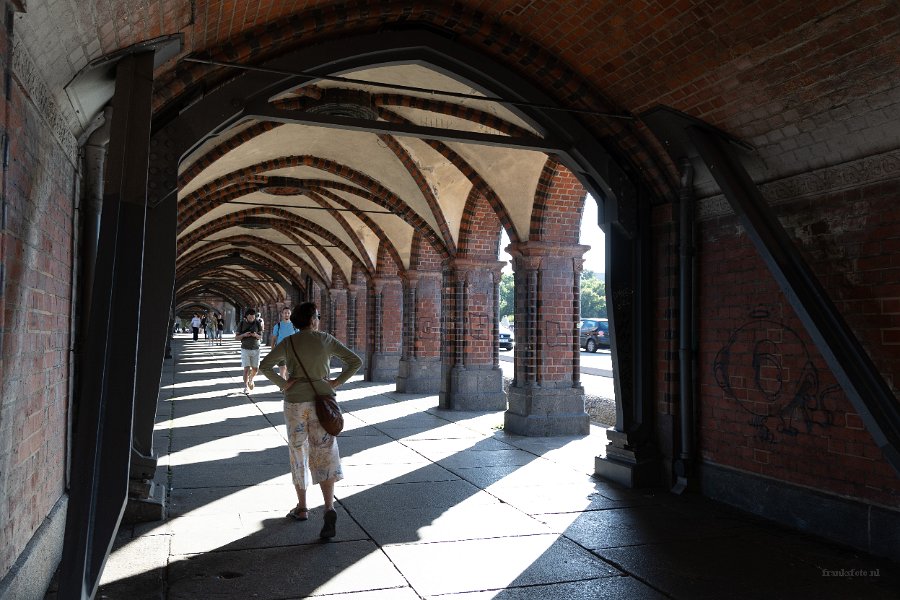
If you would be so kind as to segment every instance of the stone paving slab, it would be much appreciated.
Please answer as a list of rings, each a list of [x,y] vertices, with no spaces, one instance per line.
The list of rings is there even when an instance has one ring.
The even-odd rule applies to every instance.
[[[129,529],[123,529],[117,536],[113,546],[118,559],[112,561],[108,561],[101,576],[100,584],[102,592],[97,598],[125,598],[137,600],[162,600],[164,596],[166,568],[170,551],[170,536],[164,535],[133,537]]]
[[[264,486],[250,486],[186,488],[176,487],[169,494],[168,512],[171,517],[184,515],[225,514],[240,512],[251,512],[255,510],[268,510],[275,506],[286,507],[285,512],[296,505],[296,495],[289,476],[285,476],[281,479]],[[311,507],[321,504],[321,495],[312,490],[307,496]]]
[[[426,459],[406,446],[386,436],[366,436],[339,438],[338,443],[343,464],[347,465],[360,464],[378,464],[399,463],[426,464],[430,462]]]
[[[636,495],[632,500],[611,500],[597,492],[597,486],[588,481],[574,484],[539,487],[506,486],[496,485],[491,487],[490,494],[523,512],[533,515],[577,512],[636,506],[655,503],[652,497],[641,497]]]
[[[392,545],[384,548],[385,553],[403,574],[414,589],[425,596],[497,589],[519,586],[559,583],[620,575],[620,571],[569,541],[553,535],[532,535],[440,543]]]
[[[385,427],[380,424],[377,427],[395,439],[406,441],[413,440],[436,440],[452,438],[463,439],[483,439],[485,436],[481,433],[453,423],[446,423],[438,427],[427,427],[423,426],[417,427]]]
[[[566,536],[588,549],[593,550],[621,546],[720,537],[740,534],[741,528],[747,528],[746,523],[725,518],[685,518],[665,506],[656,505],[621,508],[617,507],[605,510],[589,511],[574,514],[544,515],[542,520],[562,531]]]
[[[404,444],[429,460],[436,461],[447,458],[459,452],[468,451],[486,451],[509,450],[516,449],[505,442],[488,437],[479,439],[467,438],[457,438],[430,440],[404,440]]]
[[[582,483],[590,480],[589,476],[561,467],[557,464],[537,457],[526,465],[489,466],[474,468],[448,467],[452,471],[464,479],[483,489],[496,485],[500,487],[530,487],[554,485],[566,485]]]
[[[519,467],[524,466],[540,458],[534,454],[514,449],[487,451],[479,450],[465,450],[457,452],[450,456],[436,460],[437,464],[449,469],[465,469],[489,467]]]
[[[272,450],[253,454],[260,454],[260,462],[246,462],[242,465],[230,462],[216,461],[171,467],[171,483],[173,487],[184,488],[231,487],[235,486],[266,485],[273,484],[275,479],[289,478],[290,468],[289,463],[283,452],[276,452]]]
[[[171,444],[169,450],[173,452],[199,447],[207,443],[218,441],[226,442],[233,441],[236,450],[247,449],[254,449],[258,447],[274,447],[275,440],[284,445],[287,453],[284,431],[270,427],[265,429],[250,429],[245,431],[217,430],[214,435],[200,431],[184,431],[171,435]],[[246,438],[259,437],[258,441]]]
[[[425,462],[426,463],[376,464],[377,465],[368,464],[344,463],[343,467],[345,478],[342,482],[358,485],[389,483],[403,483],[449,481],[459,480],[460,478],[448,470],[434,464]]]
[[[225,599],[248,598],[259,600],[312,597],[370,590],[402,589],[408,587],[406,581],[381,551],[371,541],[353,541],[349,542],[316,543],[238,551],[226,551],[195,555],[175,556],[169,566],[169,600]]]
[[[186,439],[182,436],[173,437],[171,446],[156,446],[161,451],[159,457],[160,462],[171,465],[178,465],[187,464],[209,460],[228,460],[243,453],[276,450],[280,450],[283,458],[287,461],[288,455],[285,438],[276,431],[270,429],[264,434],[256,432],[247,432],[230,436],[209,438],[205,436],[198,436]]]
[[[287,512],[296,502],[281,506],[260,505],[268,510],[260,512],[249,512],[181,517],[171,523],[170,529],[172,537],[171,554],[193,554],[225,550],[243,550],[318,543],[323,513],[322,508],[312,508],[309,520],[300,522],[286,517]],[[340,506],[336,506],[338,517],[337,535],[332,541],[365,540],[370,538],[361,528]]]
[[[368,486],[341,486],[340,493],[336,492],[342,503],[353,515],[375,506],[389,506],[397,510],[403,510],[427,506],[440,510],[445,510],[457,505],[466,500],[473,499],[484,504],[492,504],[498,502],[495,497],[462,480],[448,481],[379,484]]]
[[[572,600],[621,599],[662,600],[668,597],[632,577],[611,577],[556,584],[516,587],[497,590],[462,593],[450,595],[426,596],[427,600]]]
[[[428,506],[400,510],[390,506],[370,505],[368,509],[353,512],[353,517],[375,542],[382,546],[407,543],[456,541],[522,535],[548,534],[553,532],[547,525],[505,504],[489,504],[474,502],[465,502],[449,508]]]

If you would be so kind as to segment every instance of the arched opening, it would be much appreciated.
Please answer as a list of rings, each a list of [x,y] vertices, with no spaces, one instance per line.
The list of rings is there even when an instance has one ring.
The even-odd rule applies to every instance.
[[[239,75],[173,117],[171,111],[160,112],[155,137],[176,149],[167,158],[180,161],[179,243],[185,251],[209,234],[212,219],[239,228],[262,217],[268,228],[249,235],[259,246],[296,244],[294,277],[313,276],[316,282],[304,295],[323,298],[329,288],[343,289],[354,272],[362,273],[367,286],[348,307],[349,321],[366,319],[365,353],[369,377],[387,381],[413,373],[405,359],[402,327],[410,324],[402,278],[411,265],[413,232],[418,233],[446,268],[457,258],[465,207],[474,194],[483,199],[528,257],[582,252],[559,244],[578,244],[536,234],[553,205],[515,185],[539,185],[559,165],[599,201],[608,232],[607,249],[620,257],[606,284],[622,289],[609,308],[614,355],[624,377],[616,387],[617,414],[627,416],[621,426],[636,432],[647,411],[649,333],[645,239],[647,195],[614,155],[572,113],[548,108],[557,102],[501,65],[434,33],[404,31],[323,43],[316,54],[290,53],[266,65],[272,72],[224,71]],[[500,372],[492,331],[500,329],[496,297],[482,314],[443,313],[442,362],[442,394],[447,406],[474,408],[483,404],[489,393],[471,403],[454,395],[459,387],[494,387],[481,376],[478,383],[455,381],[448,360],[472,373],[478,348],[485,347],[484,370]],[[535,321],[525,331],[516,323],[518,344],[528,338],[536,343],[518,352],[521,389],[531,399],[539,388],[550,389],[539,367],[546,349],[564,344],[576,351],[578,313],[570,319]],[[420,92],[390,95],[372,93],[382,85],[398,87],[401,73],[427,75],[424,81],[438,87],[468,86],[467,104],[423,100]],[[562,422],[532,409],[511,410],[510,429],[532,436],[581,431],[586,426]],[[278,146],[301,133],[313,144],[290,153]],[[345,139],[346,154],[328,153],[328,142]],[[358,132],[371,138],[376,146],[349,143]],[[321,73],[321,79],[292,76],[290,72]],[[228,228],[220,228],[216,243],[227,243]],[[353,82],[357,91],[348,90],[346,80],[330,81],[332,74]],[[361,166],[378,159],[379,173]],[[395,265],[380,276],[378,263]],[[471,116],[486,125],[471,129]],[[171,162],[157,172],[173,173]],[[515,98],[511,105],[492,98]],[[460,199],[455,204],[445,201],[454,194]],[[536,404],[527,398],[520,407]],[[459,346],[448,351],[448,340]],[[478,269],[496,269],[484,263]]]
[[[640,450],[649,421],[649,364],[648,281],[645,265],[648,197],[638,181],[632,179],[619,153],[601,143],[598,134],[525,79],[469,47],[426,31],[407,31],[349,37],[316,45],[316,52],[293,52],[263,64],[266,73],[237,67],[238,76],[221,81],[200,98],[182,98],[156,114],[151,137],[149,231],[175,236],[176,262],[145,262],[145,285],[188,285],[176,277],[190,270],[176,261],[212,243],[234,249],[235,229],[251,229],[255,248],[268,248],[273,263],[292,261],[282,278],[255,286],[249,275],[232,291],[245,306],[272,303],[291,281],[305,283],[304,296],[338,307],[345,301],[356,327],[355,342],[363,345],[370,380],[398,376],[402,357],[404,289],[403,279],[412,263],[414,238],[424,239],[444,273],[440,315],[450,347],[441,357],[441,407],[482,410],[506,403],[496,349],[498,263],[496,241],[476,236],[460,255],[463,222],[475,230],[484,222],[472,217],[485,209],[509,234],[518,277],[516,373],[505,418],[506,431],[532,436],[583,434],[589,425],[581,393],[573,386],[571,365],[559,369],[547,352],[570,358],[577,351],[575,331],[579,264],[584,249],[572,240],[544,236],[555,206],[538,185],[556,178],[580,182],[579,191],[565,191],[568,227],[577,222],[584,189],[603,200],[608,252],[617,255],[610,285],[620,287],[612,309],[614,355],[622,366],[616,397],[628,410],[618,411],[617,442],[629,456]],[[506,118],[463,106],[446,113],[449,128],[380,113],[382,121],[306,109],[333,105],[331,85],[305,96],[309,76],[287,74],[286,68],[325,75],[424,67],[442,82],[469,87]],[[441,181],[442,168],[453,170],[449,192],[462,201],[444,208],[430,183]],[[141,328],[164,330],[170,311],[163,305],[156,324],[149,311]],[[399,194],[381,183],[384,173],[393,173],[406,192]],[[406,118],[423,110],[415,99],[402,103]],[[354,145],[345,132],[366,134],[372,143]],[[344,154],[328,156],[327,148],[337,140]],[[635,465],[616,463],[614,471],[628,471]],[[377,173],[358,165],[377,161]],[[448,109],[429,105],[426,115]],[[294,257],[283,248],[296,243]],[[152,419],[134,426],[152,428]],[[392,99],[383,97],[383,112]]]

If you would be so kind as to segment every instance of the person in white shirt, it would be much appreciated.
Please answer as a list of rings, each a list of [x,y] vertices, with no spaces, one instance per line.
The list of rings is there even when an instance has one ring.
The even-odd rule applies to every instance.
[[[201,324],[201,320],[195,312],[191,321],[191,326],[193,334],[193,340],[197,342],[198,338],[199,331]]]

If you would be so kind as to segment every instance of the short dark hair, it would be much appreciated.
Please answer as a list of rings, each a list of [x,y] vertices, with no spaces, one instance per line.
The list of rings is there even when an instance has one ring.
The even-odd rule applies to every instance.
[[[299,329],[303,329],[310,326],[311,321],[318,311],[316,303],[312,302],[305,302],[295,307],[290,318],[292,324]]]
[[[252,308],[248,309],[247,309],[244,316],[248,316],[252,314],[254,315],[257,314],[256,310]]]

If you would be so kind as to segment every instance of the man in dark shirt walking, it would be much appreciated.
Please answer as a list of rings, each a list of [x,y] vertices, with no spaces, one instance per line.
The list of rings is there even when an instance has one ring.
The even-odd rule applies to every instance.
[[[235,338],[241,341],[241,363],[244,370],[243,376],[244,384],[243,393],[247,394],[254,389],[253,379],[258,371],[260,359],[260,340],[262,336],[262,327],[258,321],[255,309],[248,309],[238,328]]]

